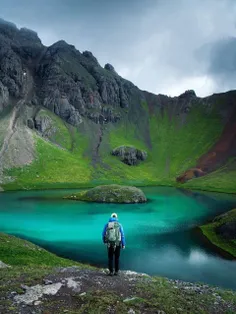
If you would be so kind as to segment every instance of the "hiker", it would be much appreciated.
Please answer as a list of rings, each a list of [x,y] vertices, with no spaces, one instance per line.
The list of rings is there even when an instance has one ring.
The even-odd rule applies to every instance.
[[[108,261],[109,275],[112,276],[114,275],[117,276],[119,272],[119,262],[120,252],[121,248],[125,250],[125,240],[124,233],[122,225],[118,222],[118,217],[116,213],[113,213],[110,218],[108,223],[105,224],[102,234],[103,243],[107,245],[108,257]],[[113,273],[113,258],[115,255],[115,273]]]

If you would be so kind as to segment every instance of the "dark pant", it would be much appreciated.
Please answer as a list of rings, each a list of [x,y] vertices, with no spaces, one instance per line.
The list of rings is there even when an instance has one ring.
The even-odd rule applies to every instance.
[[[114,248],[113,246],[109,246],[111,247],[108,247],[108,267],[110,272],[113,272],[113,258],[115,255],[115,272],[118,272],[119,270],[119,261],[121,246],[117,246]]]

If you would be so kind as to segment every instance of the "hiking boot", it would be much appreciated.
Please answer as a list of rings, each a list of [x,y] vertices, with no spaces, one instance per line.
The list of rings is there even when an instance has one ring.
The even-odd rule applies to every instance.
[[[113,274],[116,276],[120,275],[119,274],[119,272],[117,271]]]
[[[109,276],[113,276],[113,272],[109,272],[108,275]]]

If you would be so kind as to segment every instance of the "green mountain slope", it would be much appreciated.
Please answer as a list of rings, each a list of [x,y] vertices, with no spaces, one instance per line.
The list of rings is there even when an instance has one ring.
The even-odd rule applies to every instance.
[[[162,114],[157,112],[152,114],[146,113],[146,122],[150,139],[150,146],[145,139],[144,129],[127,120],[115,125],[103,127],[103,134],[97,156],[97,160],[93,160],[94,151],[93,134],[93,126],[84,124],[77,128],[71,126],[47,110],[43,110],[43,114],[54,120],[52,124],[56,130],[53,135],[45,139],[36,132],[32,131],[36,148],[36,158],[31,164],[18,168],[12,168],[4,172],[15,180],[3,185],[3,189],[20,189],[90,186],[98,184],[112,182],[140,185],[156,184],[160,185],[183,185],[175,180],[182,173],[196,165],[198,159],[210,149],[213,144],[220,138],[223,127],[220,116],[217,112],[206,113],[203,108],[194,107],[183,122],[182,118],[177,116],[170,121],[168,114],[168,110],[164,110]],[[202,177],[193,179],[182,186],[220,191],[236,192],[235,178],[235,168],[229,169],[228,164]],[[134,147],[145,150],[148,154],[147,160],[136,166],[130,166],[123,163],[116,157],[111,155],[111,150],[120,145],[136,146]]]
[[[5,190],[92,186],[103,183],[119,183],[139,185],[170,185],[235,193],[236,189],[236,119],[236,91],[219,94],[200,99],[190,90],[177,97],[168,97],[164,95],[155,95],[140,90],[130,82],[121,78],[108,63],[103,69],[91,52],[80,53],[75,47],[64,42],[60,41],[49,47],[43,46],[36,33],[25,29],[18,30],[14,25],[0,21],[0,168],[0,187]],[[115,148],[119,156],[111,153]],[[141,149],[146,157],[139,156]]]

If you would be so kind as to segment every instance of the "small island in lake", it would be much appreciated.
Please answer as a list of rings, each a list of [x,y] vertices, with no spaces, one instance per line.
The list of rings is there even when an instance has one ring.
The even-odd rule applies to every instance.
[[[122,203],[126,204],[131,203],[143,203],[147,201],[146,197],[142,190],[132,186],[123,186],[113,184],[115,185],[106,185],[98,186],[94,188],[76,193],[63,198],[67,199],[92,202],[105,203]]]

